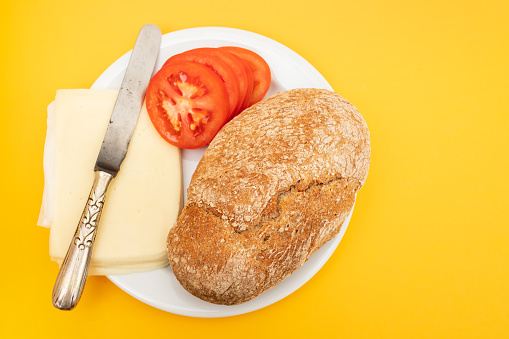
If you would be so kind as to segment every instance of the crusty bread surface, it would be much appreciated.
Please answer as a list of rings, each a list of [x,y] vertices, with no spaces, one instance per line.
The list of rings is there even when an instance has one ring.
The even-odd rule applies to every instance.
[[[223,127],[210,144],[192,177],[187,193],[187,201],[176,223],[167,236],[168,256],[174,274],[184,288],[197,297],[211,303],[233,305],[248,301],[276,285],[304,264],[315,251],[338,234],[345,219],[352,209],[357,191],[362,187],[367,177],[370,161],[370,142],[368,128],[362,116],[354,106],[336,93],[321,89],[295,89],[276,94],[247,109]]]

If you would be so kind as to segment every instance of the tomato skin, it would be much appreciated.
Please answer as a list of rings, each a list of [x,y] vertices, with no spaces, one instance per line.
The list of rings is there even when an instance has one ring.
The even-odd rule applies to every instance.
[[[231,119],[243,110],[248,107],[252,91],[253,83],[252,74],[247,63],[238,57],[230,53],[218,48],[204,47],[191,50],[189,52],[197,52],[206,53],[221,58],[231,69],[235,75],[236,78],[239,85],[239,100],[237,106],[237,112],[229,117]]]
[[[247,78],[247,85],[246,94],[239,110],[239,113],[250,106],[249,104],[251,100],[251,97],[253,93],[253,74],[250,69],[247,63],[247,62],[235,55],[230,53],[233,56],[240,62],[246,74]]]
[[[173,62],[163,66],[153,77],[148,85],[146,95],[146,105],[149,116],[158,133],[168,142],[180,148],[193,149],[200,148],[209,144],[212,139],[228,120],[230,114],[228,100],[228,93],[223,81],[215,72],[202,65],[189,62]]]
[[[201,52],[197,52],[190,50],[170,57],[165,63],[165,65],[173,62],[182,61],[197,63],[208,67],[218,74],[224,82],[226,88],[228,93],[228,100],[230,107],[230,116],[236,115],[240,107],[239,100],[239,84],[234,73],[226,63],[218,57],[213,55]]]
[[[262,100],[269,89],[271,82],[271,75],[270,68],[265,60],[258,54],[250,50],[239,47],[231,46],[219,47],[221,49],[231,53],[242,59],[247,63],[253,74],[253,92],[249,104],[249,106]]]

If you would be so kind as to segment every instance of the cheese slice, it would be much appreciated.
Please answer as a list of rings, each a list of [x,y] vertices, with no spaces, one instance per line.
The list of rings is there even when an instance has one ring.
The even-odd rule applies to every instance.
[[[145,107],[143,107],[125,159],[117,176],[113,180],[108,189],[94,247],[89,274],[115,274],[135,272],[162,267],[168,264],[166,253],[166,235],[177,218],[182,202],[182,180],[179,149],[165,142],[158,134],[152,125]],[[48,114],[48,130],[45,148],[44,162],[45,186],[39,224],[51,227],[49,252],[52,259],[61,264],[70,243],[91,189],[94,177],[94,167],[118,92],[117,90],[78,89],[74,90],[58,90],[54,104],[54,111]]]

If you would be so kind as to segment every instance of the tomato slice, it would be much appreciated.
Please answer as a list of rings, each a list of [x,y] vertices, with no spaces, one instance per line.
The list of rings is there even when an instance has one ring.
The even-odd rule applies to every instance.
[[[230,53],[233,56],[241,63],[243,67],[247,77],[247,85],[246,94],[239,110],[239,114],[241,112],[245,109],[250,106],[249,104],[251,100],[251,97],[253,93],[253,74],[250,69],[246,61]]]
[[[239,85],[239,100],[237,106],[237,113],[229,117],[231,119],[243,110],[248,107],[248,106],[252,92],[253,83],[252,74],[246,62],[234,55],[230,53],[217,48],[203,47],[205,48],[197,48],[190,51],[197,52],[206,53],[220,58],[228,65],[235,75],[236,78]]]
[[[271,81],[271,75],[270,68],[264,59],[256,53],[250,50],[239,47],[228,46],[219,48],[231,53],[246,61],[253,74],[253,91],[249,105],[252,105],[262,100],[270,87]]]
[[[168,142],[180,148],[195,149],[208,145],[213,138],[225,123],[229,117],[228,93],[224,83],[216,73],[207,67],[196,63],[186,62],[173,62],[165,65],[153,76],[147,88],[146,97],[146,105],[149,116],[158,133]]]
[[[218,74],[222,80],[223,80],[228,93],[228,100],[230,107],[230,116],[236,115],[240,107],[239,102],[239,86],[235,74],[227,64],[218,57],[202,52],[195,52],[190,50],[170,57],[165,63],[165,65],[174,62],[181,61],[194,62],[208,67]]]

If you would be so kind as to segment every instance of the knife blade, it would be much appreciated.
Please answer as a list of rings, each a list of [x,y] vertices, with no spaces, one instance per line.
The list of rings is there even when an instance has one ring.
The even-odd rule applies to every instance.
[[[53,290],[52,299],[54,307],[64,310],[71,310],[76,306],[81,296],[87,278],[90,261],[101,214],[105,201],[106,191],[111,181],[117,174],[124,159],[141,110],[146,90],[154,69],[161,42],[161,31],[156,25],[144,25],[140,31],[133,50],[121,85],[94,169],[95,174],[94,181],[89,197],[66,255],[61,266]]]

